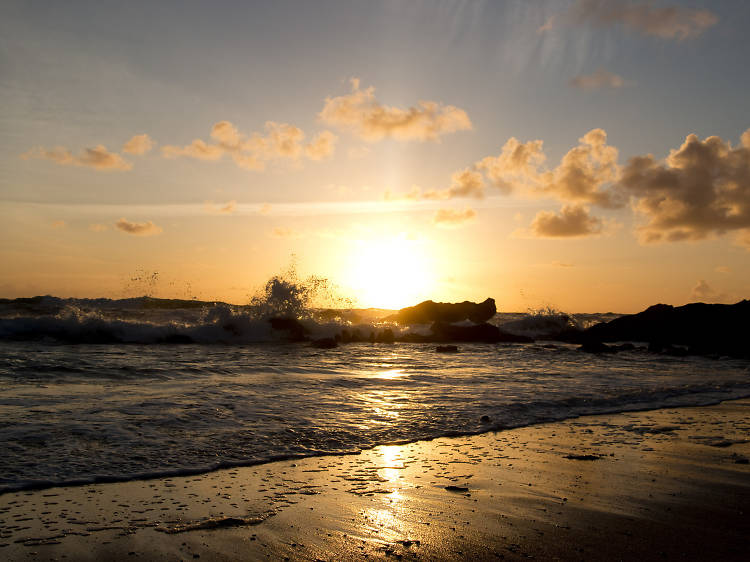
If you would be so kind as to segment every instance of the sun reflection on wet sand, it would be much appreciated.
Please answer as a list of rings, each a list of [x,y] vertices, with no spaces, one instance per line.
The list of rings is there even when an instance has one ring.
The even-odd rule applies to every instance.
[[[382,456],[383,465],[378,472],[379,476],[391,483],[395,483],[401,476],[401,471],[405,468],[404,465],[402,453],[403,446],[393,445],[388,446],[383,446],[378,448]],[[397,493],[398,490],[393,491]]]

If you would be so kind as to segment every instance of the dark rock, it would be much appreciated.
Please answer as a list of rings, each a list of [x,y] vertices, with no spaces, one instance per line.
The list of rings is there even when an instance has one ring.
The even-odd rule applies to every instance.
[[[435,322],[453,323],[468,320],[475,323],[484,323],[493,317],[497,311],[494,299],[489,298],[480,304],[467,301],[460,303],[439,303],[429,300],[412,307],[403,308],[394,315],[389,316],[386,320],[395,321],[401,324],[425,324]]]
[[[286,332],[292,341],[304,341],[308,331],[299,321],[293,318],[285,318],[275,317],[268,320],[274,330]]]
[[[443,488],[448,491],[461,492],[466,492],[469,490],[468,487],[464,487],[452,485],[448,485]]]
[[[409,333],[399,337],[398,341],[410,343],[437,343],[460,342],[499,343],[528,343],[533,342],[532,338],[507,333],[495,326],[487,323],[468,325],[458,325],[442,322],[435,322],[430,329],[429,335]]]
[[[328,349],[337,348],[338,344],[335,338],[329,337],[326,338],[322,338],[314,340],[311,343],[312,346],[320,349]]]
[[[459,348],[457,346],[453,345],[445,345],[441,346],[437,346],[435,350],[436,352],[441,353],[457,353],[459,352]]]
[[[431,331],[438,341],[453,341],[476,342],[494,342],[499,340],[499,328],[493,325],[485,323],[465,326],[452,324],[438,321],[431,326]]]
[[[343,329],[337,337],[339,342],[344,344],[351,343],[359,343],[369,341],[369,337],[364,336],[359,329],[356,328],[350,331],[347,329]]]
[[[626,341],[647,342],[651,352],[667,353],[679,356],[687,354],[716,355],[750,358],[750,347],[747,336],[747,324],[750,319],[750,300],[744,300],[732,305],[695,303],[677,307],[663,304],[654,305],[637,314],[623,316],[606,323],[600,323],[584,331],[579,338],[579,343],[590,342],[609,342]]]
[[[483,423],[488,423],[492,420],[491,419],[488,415],[483,415],[482,417],[481,415],[480,421]]]
[[[582,344],[579,350],[588,353],[598,354],[607,353],[615,353],[616,349],[605,344],[597,341],[590,341]]]
[[[375,343],[395,343],[395,337],[393,332],[390,328],[386,328],[380,332],[375,336]]]
[[[479,342],[492,343],[505,342],[528,343],[534,340],[525,336],[519,336],[507,333],[495,326],[487,323],[476,324],[467,326],[451,324],[443,322],[435,322],[431,327],[432,334],[436,342]]]
[[[171,334],[166,336],[160,340],[161,343],[170,344],[187,344],[194,343],[194,341],[191,337],[184,334]]]

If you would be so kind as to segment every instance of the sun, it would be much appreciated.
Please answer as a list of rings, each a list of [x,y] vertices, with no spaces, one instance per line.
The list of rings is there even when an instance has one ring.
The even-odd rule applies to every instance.
[[[425,240],[412,239],[406,236],[354,241],[350,257],[345,264],[346,270],[343,274],[345,284],[353,290],[356,301],[359,306],[391,309],[397,309],[416,304],[429,298],[435,284],[433,270]]]

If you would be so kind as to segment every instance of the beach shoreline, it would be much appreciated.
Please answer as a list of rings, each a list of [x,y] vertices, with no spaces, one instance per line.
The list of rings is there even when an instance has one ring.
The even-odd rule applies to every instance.
[[[12,492],[0,495],[0,556],[8,560],[190,560],[290,559],[311,560],[385,559],[647,559],[748,559],[750,523],[746,509],[750,502],[750,398],[707,405],[588,416],[496,432],[377,447],[354,455],[308,457],[188,476]]]

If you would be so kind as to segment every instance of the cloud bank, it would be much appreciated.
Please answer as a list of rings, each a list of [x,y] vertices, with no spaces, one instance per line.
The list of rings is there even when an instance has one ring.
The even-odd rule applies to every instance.
[[[414,189],[401,197],[414,200],[427,199],[482,198],[490,188],[506,195],[515,194],[524,197],[557,199],[563,205],[559,213],[545,211],[537,214],[531,225],[531,234],[542,237],[564,237],[597,235],[603,232],[603,221],[591,215],[591,208],[615,210],[628,207],[645,221],[636,228],[640,241],[646,243],[700,240],[735,233],[737,243],[750,249],[750,128],[743,133],[739,144],[735,146],[715,135],[702,140],[694,134],[688,135],[680,147],[672,150],[662,161],[650,154],[631,157],[623,167],[618,162],[618,150],[607,143],[607,133],[602,129],[592,129],[579,139],[579,144],[571,148],[554,168],[547,167],[541,139],[523,142],[510,137],[497,156],[488,156],[453,174],[449,188],[424,192]]]
[[[200,139],[194,139],[189,145],[181,146],[169,145],[162,147],[162,155],[167,158],[187,157],[207,161],[218,161],[226,155],[230,156],[238,167],[256,171],[263,171],[269,161],[278,160],[299,161],[303,156],[313,160],[321,160],[333,155],[338,137],[330,131],[322,131],[309,143],[304,143],[305,133],[297,127],[289,124],[270,121],[266,122],[263,133],[242,134],[230,121],[219,121],[213,125],[210,135],[214,143],[212,145]]]
[[[459,131],[472,129],[472,124],[465,110],[451,105],[445,106],[435,101],[419,101],[417,106],[403,108],[383,105],[376,100],[374,86],[361,90],[359,79],[351,79],[351,92],[346,95],[326,98],[324,106],[319,115],[321,121],[335,127],[352,132],[365,140],[373,142],[388,138],[405,141],[436,141],[442,135]]]

